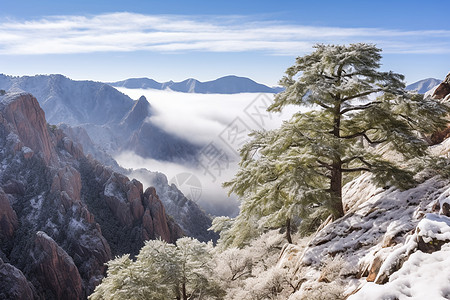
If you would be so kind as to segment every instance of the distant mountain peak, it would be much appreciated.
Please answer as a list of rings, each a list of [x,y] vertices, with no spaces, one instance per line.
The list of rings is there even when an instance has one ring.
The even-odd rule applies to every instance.
[[[277,93],[283,90],[281,87],[270,87],[256,82],[250,78],[233,75],[227,75],[214,80],[202,82],[194,78],[189,78],[180,82],[175,82],[171,80],[167,82],[161,83],[149,78],[133,78],[111,83],[108,83],[115,87],[123,87],[133,89],[139,88],[146,89],[155,89],[162,90],[169,89],[173,91],[188,93],[215,94],[226,94],[249,93]]]
[[[415,90],[416,91],[420,94],[424,94],[428,91],[440,84],[442,80],[434,78],[427,78],[422,80],[421,80],[406,86],[406,89],[411,91]]]

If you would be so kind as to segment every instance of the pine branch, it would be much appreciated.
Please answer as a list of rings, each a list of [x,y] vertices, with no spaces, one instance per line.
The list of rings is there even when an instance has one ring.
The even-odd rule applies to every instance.
[[[371,129],[369,129],[364,130],[364,131],[349,135],[345,136],[341,136],[340,138],[345,139],[352,139],[358,137],[364,137],[365,140],[372,145],[375,145],[383,143],[387,141],[387,139],[377,140],[379,141],[373,141],[367,136],[366,132]]]
[[[368,168],[364,167],[360,167],[358,168],[341,168],[341,171],[344,172],[352,172],[367,171],[372,171]]]
[[[332,108],[318,101],[316,101],[316,104],[322,107],[323,108],[327,109],[331,109]]]
[[[360,156],[353,156],[355,157],[351,157],[344,160],[342,160],[342,164],[346,164],[350,163],[355,160],[358,159],[358,160],[369,168],[372,168],[372,164],[365,160],[364,157]]]
[[[332,165],[331,165],[320,160],[317,160],[317,163],[318,161],[320,167],[323,167],[329,170],[332,170],[333,169]]]
[[[373,102],[363,105],[350,107],[350,108],[343,109],[340,113],[342,115],[348,112],[356,110],[363,110],[371,107],[375,104],[380,104],[383,102],[379,101],[373,101]]]
[[[343,98],[342,97],[341,102],[343,102],[354,99],[370,95],[370,94],[375,93],[382,91],[382,89],[373,89],[375,90],[368,91],[363,93],[357,94]]]

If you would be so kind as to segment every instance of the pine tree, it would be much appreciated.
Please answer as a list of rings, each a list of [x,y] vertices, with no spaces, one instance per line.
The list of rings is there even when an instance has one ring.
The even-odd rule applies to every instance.
[[[289,243],[292,218],[301,217],[303,228],[312,229],[330,215],[335,219],[345,215],[342,200],[342,186],[350,177],[363,172],[370,172],[374,181],[381,185],[394,185],[403,189],[414,183],[413,176],[420,164],[411,162],[415,159],[427,157],[427,145],[422,134],[429,134],[447,125],[444,117],[448,111],[447,107],[431,99],[424,99],[422,95],[405,91],[404,76],[396,73],[380,71],[381,50],[373,45],[360,43],[348,45],[316,45],[313,53],[297,58],[295,64],[286,70],[286,75],[280,82],[286,90],[276,96],[273,104],[267,110],[271,112],[279,112],[289,105],[299,106],[302,111],[309,107],[308,112],[299,112],[275,130],[252,132],[252,140],[241,148],[240,168],[235,177],[223,185],[239,196],[241,201],[240,213],[228,231],[221,234],[225,244],[239,244],[255,232],[247,227],[285,227]]]
[[[214,263],[212,256],[212,243],[206,244],[194,239],[185,237],[177,240],[176,245],[159,240],[147,241],[145,245],[140,251],[135,261],[131,261],[128,254],[108,262],[108,269],[107,276],[88,298],[92,300],[111,299],[119,300],[126,299],[149,299],[162,300],[176,299],[180,300],[195,299],[223,299],[224,292],[216,281],[213,275]]]

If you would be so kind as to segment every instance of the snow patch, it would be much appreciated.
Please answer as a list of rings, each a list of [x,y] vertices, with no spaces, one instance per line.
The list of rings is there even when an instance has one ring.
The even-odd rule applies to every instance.
[[[427,243],[435,239],[442,241],[450,241],[450,218],[442,215],[438,215],[429,213],[430,214],[426,214],[425,218],[421,220],[417,226],[417,234],[422,237],[425,242]]]
[[[349,297],[348,300],[389,299],[449,299],[450,293],[449,281],[450,275],[450,268],[446,267],[450,264],[450,245],[446,244],[439,251],[429,254],[418,251],[412,254],[409,258],[403,265],[401,269],[390,276],[389,282],[383,285],[379,285],[371,282],[366,284],[355,294]]]

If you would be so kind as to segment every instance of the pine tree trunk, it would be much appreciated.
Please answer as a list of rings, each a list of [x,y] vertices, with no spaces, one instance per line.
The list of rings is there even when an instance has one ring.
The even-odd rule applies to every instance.
[[[188,300],[187,294],[186,291],[186,284],[184,281],[182,284],[182,292],[183,300]]]
[[[342,217],[344,215],[344,211],[342,201],[342,174],[341,165],[340,161],[336,161],[338,162],[333,163],[331,174],[330,190],[331,192],[333,214],[335,219]]]
[[[342,217],[344,213],[342,201],[342,164],[340,155],[337,153],[333,160],[331,172],[330,191],[331,196],[333,213],[335,219]],[[337,138],[341,138],[340,134],[341,116],[341,102],[340,95],[337,95],[334,110],[333,131],[333,135]],[[338,77],[341,78],[342,67],[338,72]],[[340,78],[338,84],[340,86]]]
[[[287,218],[286,223],[286,238],[288,242],[288,243],[292,244],[291,229],[291,219],[289,218]]]

